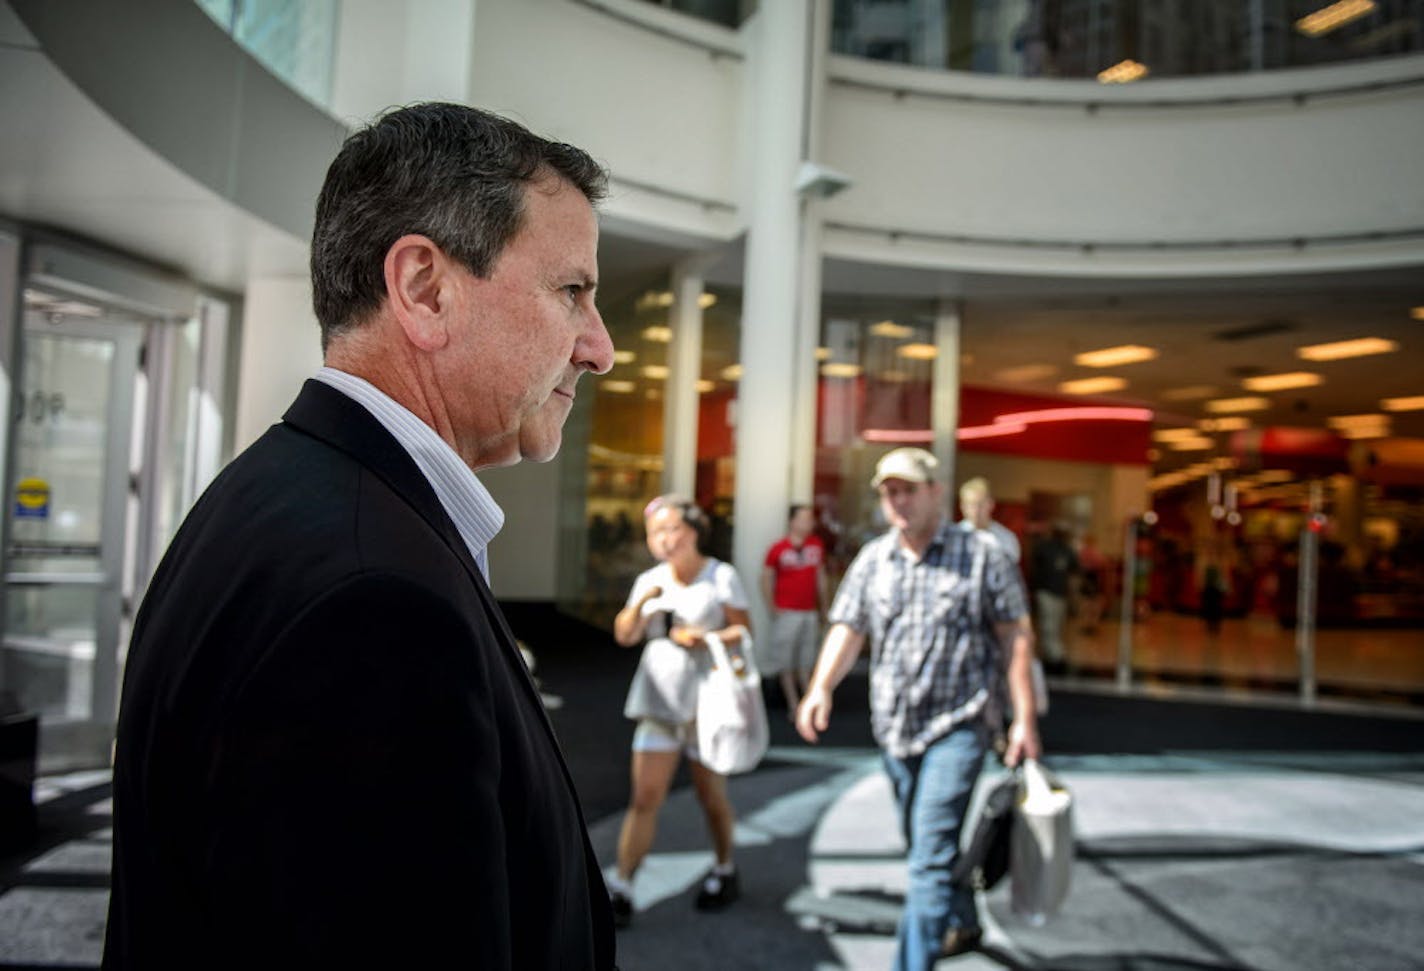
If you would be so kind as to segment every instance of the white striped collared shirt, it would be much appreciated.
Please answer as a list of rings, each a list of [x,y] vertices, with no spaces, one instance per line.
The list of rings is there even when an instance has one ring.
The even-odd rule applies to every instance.
[[[504,524],[504,513],[474,473],[430,426],[364,379],[330,367],[322,367],[314,374],[315,379],[339,391],[366,408],[409,454],[431,486],[442,506],[453,522],[487,582],[489,578],[487,546]]]

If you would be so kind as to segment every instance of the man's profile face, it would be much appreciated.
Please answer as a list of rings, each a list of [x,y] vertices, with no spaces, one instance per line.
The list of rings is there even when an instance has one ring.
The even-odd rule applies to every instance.
[[[991,520],[994,504],[992,499],[984,492],[971,491],[960,494],[960,506],[965,519],[971,522],[976,528],[981,529],[987,528]]]
[[[452,327],[450,348],[437,367],[437,377],[458,453],[474,468],[513,464],[523,459],[546,461],[555,455],[561,442],[562,426],[572,408],[578,379],[586,369],[602,374],[612,367],[613,345],[593,301],[597,278],[598,221],[589,202],[579,190],[558,177],[547,176],[526,185],[523,224],[498,257],[486,279],[464,271],[457,289],[457,323]]]
[[[896,478],[888,478],[878,488],[883,515],[891,526],[909,534],[920,535],[932,530],[940,518],[939,489],[934,483],[919,483]]]

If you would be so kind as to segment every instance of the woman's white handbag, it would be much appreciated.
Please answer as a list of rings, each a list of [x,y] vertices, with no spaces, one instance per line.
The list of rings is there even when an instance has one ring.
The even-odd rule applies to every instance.
[[[769,745],[769,728],[750,636],[744,629],[741,642],[734,656],[716,634],[708,633],[705,638],[713,665],[702,679],[698,689],[696,722],[699,757],[703,765],[717,773],[727,775],[750,771],[759,764]]]
[[[1023,762],[1021,795],[1015,813],[1010,852],[1011,905],[1014,912],[1035,924],[1041,923],[1060,909],[1067,895],[1074,858],[1074,841],[1072,821],[1072,796],[1066,786],[1032,758]]]
[[[638,668],[630,685],[624,708],[624,716],[634,720],[649,718],[675,725],[685,724],[695,717],[698,702],[697,697],[699,681],[697,662],[692,653],[665,637],[656,637],[648,640],[643,649]]]

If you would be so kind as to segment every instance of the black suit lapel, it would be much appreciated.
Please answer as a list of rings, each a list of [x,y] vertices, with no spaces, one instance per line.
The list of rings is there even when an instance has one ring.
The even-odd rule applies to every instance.
[[[422,472],[406,450],[365,407],[334,388],[315,380],[306,380],[299,395],[282,418],[288,424],[348,454],[388,484],[416,510],[460,560],[475,587],[508,660],[518,666],[526,686],[552,737],[554,731],[537,688],[518,650],[516,640],[466,544]]]

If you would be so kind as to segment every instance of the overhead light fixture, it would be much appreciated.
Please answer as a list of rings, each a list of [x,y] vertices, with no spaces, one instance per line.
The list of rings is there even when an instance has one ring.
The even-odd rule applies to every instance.
[[[1077,354],[1074,358],[1075,365],[1098,368],[1125,365],[1156,359],[1159,355],[1156,349],[1139,345],[1123,345]]]
[[[1260,397],[1239,397],[1235,398],[1210,400],[1205,403],[1206,410],[1215,414],[1244,412],[1265,410],[1269,408],[1271,403],[1268,399]]]
[[[887,383],[908,383],[913,378],[908,372],[892,369],[886,369],[875,374],[875,378],[880,381]]]
[[[914,336],[914,329],[910,326],[899,324],[891,320],[884,320],[871,325],[868,332],[874,336],[895,339],[907,339]]]
[[[614,364],[629,364],[635,361],[637,356],[635,352],[630,350],[616,350],[614,353]]]
[[[736,382],[741,379],[743,372],[743,367],[739,364],[734,364],[724,367],[720,372],[720,377],[724,380],[731,382]]]
[[[1389,416],[1381,413],[1368,413],[1366,414],[1342,415],[1327,417],[1326,422],[1327,426],[1337,429],[1367,425],[1387,423],[1391,420]]]
[[[651,309],[665,309],[671,307],[674,302],[674,294],[670,291],[648,291],[638,297],[635,303],[635,309],[640,311]]]
[[[832,355],[832,352],[830,348],[825,346],[818,346],[815,351],[815,359],[818,361],[824,361],[829,360]]]
[[[1006,383],[1030,383],[1051,378],[1058,373],[1058,367],[1048,364],[1027,364],[1003,369],[993,374],[996,380]]]
[[[1164,390],[1160,396],[1165,401],[1190,401],[1210,398],[1220,392],[1216,386],[1202,385],[1196,385]]]
[[[1204,437],[1196,437],[1176,440],[1166,443],[1168,448],[1174,451],[1201,451],[1215,448],[1214,440]]]
[[[1271,392],[1317,386],[1323,383],[1323,378],[1318,374],[1310,372],[1291,372],[1269,375],[1262,375],[1244,379],[1241,383],[1246,390],[1262,392]]]
[[[1119,377],[1104,376],[1100,377],[1072,380],[1063,382],[1058,385],[1059,390],[1065,393],[1081,395],[1105,393],[1120,390],[1127,387],[1127,381]]]
[[[897,355],[910,360],[934,360],[937,355],[937,349],[934,344],[924,343],[908,343],[897,348]]]
[[[699,379],[695,385],[696,389],[699,394],[707,394],[716,389],[716,383],[709,379]]]
[[[1424,410],[1424,396],[1412,396],[1383,399],[1380,403],[1381,408],[1386,411],[1397,412],[1405,411]]]
[[[1187,440],[1193,440],[1202,438],[1200,431],[1191,427],[1172,428],[1153,430],[1152,437],[1154,441],[1170,443],[1174,441]]]
[[[1244,430],[1252,426],[1250,420],[1244,417],[1233,416],[1211,419],[1203,419],[1197,422],[1197,427],[1205,432],[1220,432]]]
[[[636,388],[635,381],[616,379],[605,379],[597,382],[597,389],[616,394],[625,394],[633,392]]]
[[[669,370],[667,366],[663,365],[645,365],[640,372],[643,376],[653,380],[666,380]]]
[[[1399,347],[1397,341],[1375,337],[1368,337],[1356,339],[1301,347],[1297,349],[1297,355],[1303,359],[1314,361],[1330,361],[1398,351]]]
[[[1377,8],[1376,0],[1340,0],[1297,20],[1294,25],[1299,32],[1310,37],[1319,37],[1372,12]]]
[[[1417,306],[1412,308],[1411,309],[1410,314],[1412,319],[1420,321],[1424,321],[1424,306]]]
[[[1390,416],[1378,413],[1334,416],[1326,418],[1326,424],[1342,437],[1350,439],[1381,438],[1386,437],[1390,434],[1391,420]]]
[[[1109,84],[1130,83],[1140,79],[1149,73],[1149,69],[1143,64],[1131,59],[1126,59],[1098,73],[1097,78],[1100,83]]]
[[[698,304],[701,309],[707,309],[715,305],[718,299],[716,295],[708,292],[702,292],[698,299]]]
[[[829,362],[821,365],[820,372],[824,377],[841,378],[853,378],[861,375],[862,369],[859,365],[841,362]]]
[[[642,337],[650,342],[667,343],[671,341],[672,331],[670,327],[663,325],[653,325],[643,329],[641,333]]]

